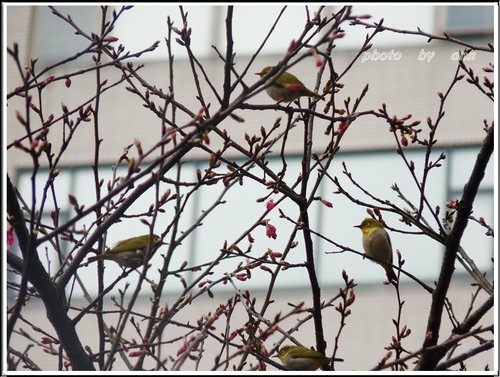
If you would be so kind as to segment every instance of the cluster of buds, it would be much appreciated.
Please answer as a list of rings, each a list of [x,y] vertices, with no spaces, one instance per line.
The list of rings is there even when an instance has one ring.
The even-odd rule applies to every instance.
[[[179,38],[176,38],[177,43],[178,43],[182,46],[190,46],[190,38],[192,30],[191,27],[188,27],[186,21],[183,25],[182,29],[180,31],[178,28],[174,27],[172,29],[175,33],[179,35]]]

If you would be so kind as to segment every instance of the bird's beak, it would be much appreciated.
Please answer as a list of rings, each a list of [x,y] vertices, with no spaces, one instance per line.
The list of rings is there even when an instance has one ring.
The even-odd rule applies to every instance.
[[[361,228],[361,225],[356,225],[353,227],[360,228]]]

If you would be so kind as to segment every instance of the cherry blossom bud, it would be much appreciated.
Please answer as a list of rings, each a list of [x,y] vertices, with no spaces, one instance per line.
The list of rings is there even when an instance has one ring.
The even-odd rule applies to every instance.
[[[42,337],[41,342],[43,344],[52,344],[53,342],[53,340],[51,338],[47,337]]]
[[[407,146],[408,144],[408,138],[407,140],[406,136],[402,135],[404,136],[401,136],[401,143],[403,146]]]
[[[324,62],[324,60],[322,56],[318,54],[315,57],[315,63],[316,67],[320,68],[321,67],[323,66]]]
[[[103,38],[103,41],[108,42],[115,42],[119,40],[119,38],[112,36],[107,36]]]
[[[349,121],[347,120],[343,121],[342,120],[339,124],[337,132],[340,135],[342,135],[347,129],[349,125]]]
[[[266,236],[270,238],[276,239],[277,237],[276,227],[271,224],[268,222],[266,225]]]
[[[8,247],[12,247],[13,246],[15,242],[14,229],[13,227],[9,227],[7,231],[7,245]]]
[[[326,206],[330,208],[334,207],[332,206],[334,205],[330,202],[324,199],[321,199],[321,202]]]
[[[55,76],[52,75],[48,77],[43,81],[43,85],[46,85],[51,82],[55,79]]]
[[[349,280],[348,279],[348,276],[345,270],[342,270],[342,276],[345,281]]]
[[[247,273],[239,273],[235,275],[236,278],[241,281],[245,281],[249,278],[248,277]]]
[[[268,210],[272,210],[275,206],[274,200],[273,199],[269,199],[266,203],[266,207]]]
[[[187,348],[187,344],[188,346],[186,339],[184,339],[184,341],[183,345],[179,348],[177,352],[177,356],[179,356],[185,352]]]

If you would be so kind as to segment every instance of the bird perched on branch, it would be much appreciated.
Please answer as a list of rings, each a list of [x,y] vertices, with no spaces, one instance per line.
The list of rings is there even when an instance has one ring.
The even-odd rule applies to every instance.
[[[270,85],[266,89],[267,94],[274,100],[280,102],[290,102],[303,96],[318,98],[323,98],[322,96],[310,90],[295,76],[286,71],[279,75],[272,77],[267,81]],[[274,66],[267,66],[260,71],[257,75],[261,77],[265,76]]]
[[[143,264],[149,245],[151,248],[148,258],[148,260],[152,257],[155,252],[162,244],[158,235],[152,234],[153,239],[150,245],[150,234],[146,234],[144,235],[130,238],[119,241],[111,248],[102,253],[102,254],[90,257],[85,264],[86,265],[100,259],[105,260],[112,260],[119,264],[120,266],[134,268]]]
[[[286,370],[311,371],[316,370],[322,366],[329,364],[332,360],[331,358],[327,357],[321,353],[303,346],[289,345],[284,345],[278,350],[277,357],[279,358]],[[344,361],[341,359],[335,359],[335,361]]]
[[[366,255],[370,257],[372,261],[381,265],[385,270],[389,282],[397,282],[397,277],[392,267],[393,253],[390,238],[382,223],[376,219],[368,217],[363,220],[361,224],[354,226],[361,229],[362,233],[362,244]]]

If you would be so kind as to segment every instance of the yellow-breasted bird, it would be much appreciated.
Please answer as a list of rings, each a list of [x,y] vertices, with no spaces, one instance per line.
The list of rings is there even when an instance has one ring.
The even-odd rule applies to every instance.
[[[317,351],[315,351],[303,346],[289,345],[284,345],[278,350],[277,355],[286,370],[311,371],[316,370],[322,366],[330,363],[332,359]]]
[[[267,81],[271,84],[265,89],[268,95],[274,100],[280,102],[290,102],[303,96],[318,98],[324,98],[320,95],[310,90],[295,76],[286,71],[277,76],[272,77]],[[256,74],[263,78],[274,66],[267,66],[257,73]]]
[[[147,252],[150,238],[150,234],[147,234],[139,236],[133,237],[119,241],[111,248],[102,253],[102,254],[90,257],[85,264],[86,265],[99,259],[112,260],[119,264],[120,266],[133,268],[142,265]],[[152,234],[153,239],[151,243],[151,249],[149,253],[149,260],[155,252],[162,244],[158,235]]]
[[[387,277],[390,282],[397,282],[397,277],[392,267],[393,253],[390,238],[382,223],[374,218],[368,217],[363,220],[361,224],[354,226],[361,229],[362,233],[362,242],[365,253],[368,256],[375,262],[381,265],[385,269]]]

